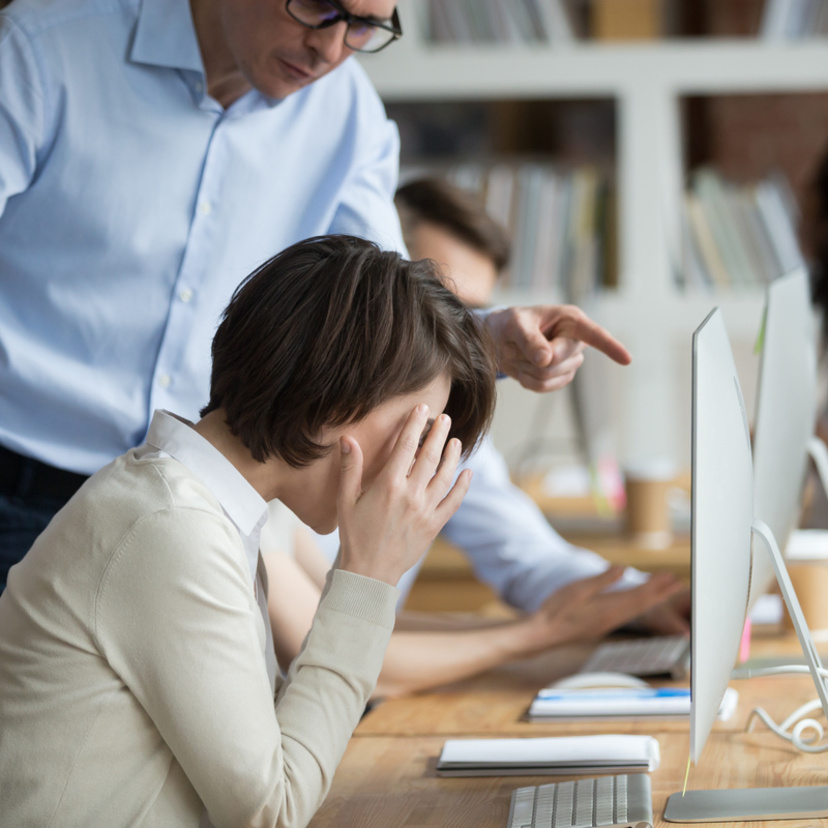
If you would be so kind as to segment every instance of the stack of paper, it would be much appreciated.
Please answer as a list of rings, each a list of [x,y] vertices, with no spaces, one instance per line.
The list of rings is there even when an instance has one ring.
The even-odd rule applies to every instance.
[[[437,767],[438,773],[447,776],[553,775],[610,774],[651,771],[658,767],[660,760],[659,744],[654,737],[635,735],[597,735],[591,736],[540,738],[508,738],[453,740],[445,742]]]

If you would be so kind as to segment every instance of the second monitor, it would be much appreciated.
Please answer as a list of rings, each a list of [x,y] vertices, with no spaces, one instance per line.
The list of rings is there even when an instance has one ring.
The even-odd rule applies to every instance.
[[[698,764],[736,661],[751,592],[751,536],[754,531],[767,543],[771,562],[795,625],[825,712],[828,705],[821,664],[799,608],[771,530],[755,520],[753,479],[750,433],[739,382],[721,313],[717,308],[698,327],[693,340],[692,503],[691,534],[692,565],[691,700],[690,759]],[[664,818],[678,823],[828,817],[828,786],[815,787],[696,790],[670,796]]]

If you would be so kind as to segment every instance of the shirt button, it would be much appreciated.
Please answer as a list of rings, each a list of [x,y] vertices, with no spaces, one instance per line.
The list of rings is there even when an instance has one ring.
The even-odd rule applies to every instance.
[[[163,388],[168,388],[171,384],[172,380],[171,376],[167,374],[162,374],[158,379],[158,384]]]
[[[193,292],[190,288],[185,288],[180,291],[179,296],[180,300],[185,303],[189,303],[193,297]]]
[[[194,84],[194,88],[197,93],[200,94],[203,92],[204,87],[203,82],[199,81]]]
[[[200,203],[199,208],[199,212],[203,215],[209,215],[212,210],[212,205],[209,201],[205,200]]]

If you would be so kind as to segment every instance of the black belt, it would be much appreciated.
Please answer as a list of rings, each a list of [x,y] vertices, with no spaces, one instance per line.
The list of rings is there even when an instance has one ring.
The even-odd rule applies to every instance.
[[[16,497],[43,496],[67,500],[79,489],[88,476],[57,468],[17,453],[0,446],[0,494]]]

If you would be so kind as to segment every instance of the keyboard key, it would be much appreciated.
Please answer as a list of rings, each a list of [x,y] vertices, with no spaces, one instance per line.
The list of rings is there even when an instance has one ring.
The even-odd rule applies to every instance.
[[[614,817],[614,781],[612,777],[601,777],[596,780],[595,803],[595,812],[594,816],[595,824],[599,825],[604,824],[612,824]]]
[[[576,784],[576,803],[574,824],[579,828],[589,828],[593,825],[594,803],[595,779],[579,780]]]
[[[535,826],[541,826],[544,828],[550,828],[553,824],[553,819],[555,804],[556,784],[546,784],[538,787],[535,803]]]
[[[512,803],[511,816],[509,828],[532,828],[534,807],[535,792],[535,788],[531,787],[525,787],[514,791],[512,797]]]
[[[575,795],[575,782],[562,782],[557,784],[559,789],[556,799],[554,828],[571,828],[574,809]]]

